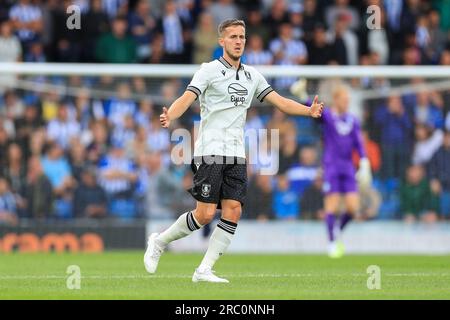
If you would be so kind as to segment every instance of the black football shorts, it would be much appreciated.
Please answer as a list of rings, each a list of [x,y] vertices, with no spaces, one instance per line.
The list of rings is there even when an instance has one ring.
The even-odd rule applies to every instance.
[[[223,199],[230,199],[238,201],[243,205],[245,200],[247,188],[247,166],[245,158],[217,156],[204,156],[202,157],[194,157],[191,163],[191,168],[194,174],[193,181],[193,186],[187,191],[198,201],[208,203],[214,203],[218,204],[218,210],[222,207],[220,201]]]

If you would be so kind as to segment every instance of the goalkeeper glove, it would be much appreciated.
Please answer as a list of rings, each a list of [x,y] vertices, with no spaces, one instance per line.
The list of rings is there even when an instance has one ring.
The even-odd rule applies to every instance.
[[[365,158],[361,158],[359,162],[359,169],[357,172],[356,177],[360,188],[367,188],[371,186],[372,182],[372,176],[369,159]]]
[[[307,88],[307,81],[303,78],[298,80],[291,85],[290,90],[291,94],[292,94],[298,98],[302,101],[306,101],[308,99]]]

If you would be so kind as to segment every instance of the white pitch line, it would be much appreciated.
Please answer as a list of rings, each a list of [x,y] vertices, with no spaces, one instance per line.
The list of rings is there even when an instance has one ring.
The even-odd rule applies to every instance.
[[[167,275],[93,275],[81,276],[81,279],[98,279],[102,280],[119,279],[186,279],[191,278],[191,274],[171,274]],[[306,273],[302,274],[224,274],[223,276],[234,278],[293,278],[316,277],[330,276],[335,277],[340,277],[347,276],[344,274],[335,274]],[[0,275],[0,280],[28,280],[32,279],[41,280],[62,279],[66,279],[68,276],[52,275]],[[431,276],[446,277],[450,276],[450,273],[386,273],[382,275],[393,277],[427,277]],[[356,277],[367,277],[367,273],[356,273],[350,275]]]

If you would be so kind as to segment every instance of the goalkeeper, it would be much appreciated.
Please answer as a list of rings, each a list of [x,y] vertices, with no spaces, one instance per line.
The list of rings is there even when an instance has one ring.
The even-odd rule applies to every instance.
[[[329,240],[329,246],[328,253],[330,257],[335,258],[341,257],[344,253],[344,247],[340,237],[347,224],[351,221],[353,216],[359,209],[359,202],[358,189],[370,187],[372,180],[370,165],[363,146],[360,125],[356,117],[348,113],[349,99],[349,89],[343,85],[339,85],[332,91],[332,107],[324,109],[321,120],[323,127],[323,165],[324,179],[323,190],[325,194],[325,219]],[[355,168],[352,161],[352,153],[355,148],[358,152],[360,157],[359,169]],[[340,211],[342,199],[346,208],[338,220],[337,215]]]

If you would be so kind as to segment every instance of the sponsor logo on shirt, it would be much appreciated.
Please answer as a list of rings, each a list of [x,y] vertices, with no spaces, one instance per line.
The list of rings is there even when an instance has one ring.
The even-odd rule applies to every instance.
[[[248,94],[248,90],[244,87],[238,83],[233,83],[228,86],[228,92],[231,96],[230,97],[230,101],[236,106],[241,105],[246,101],[246,97]]]

